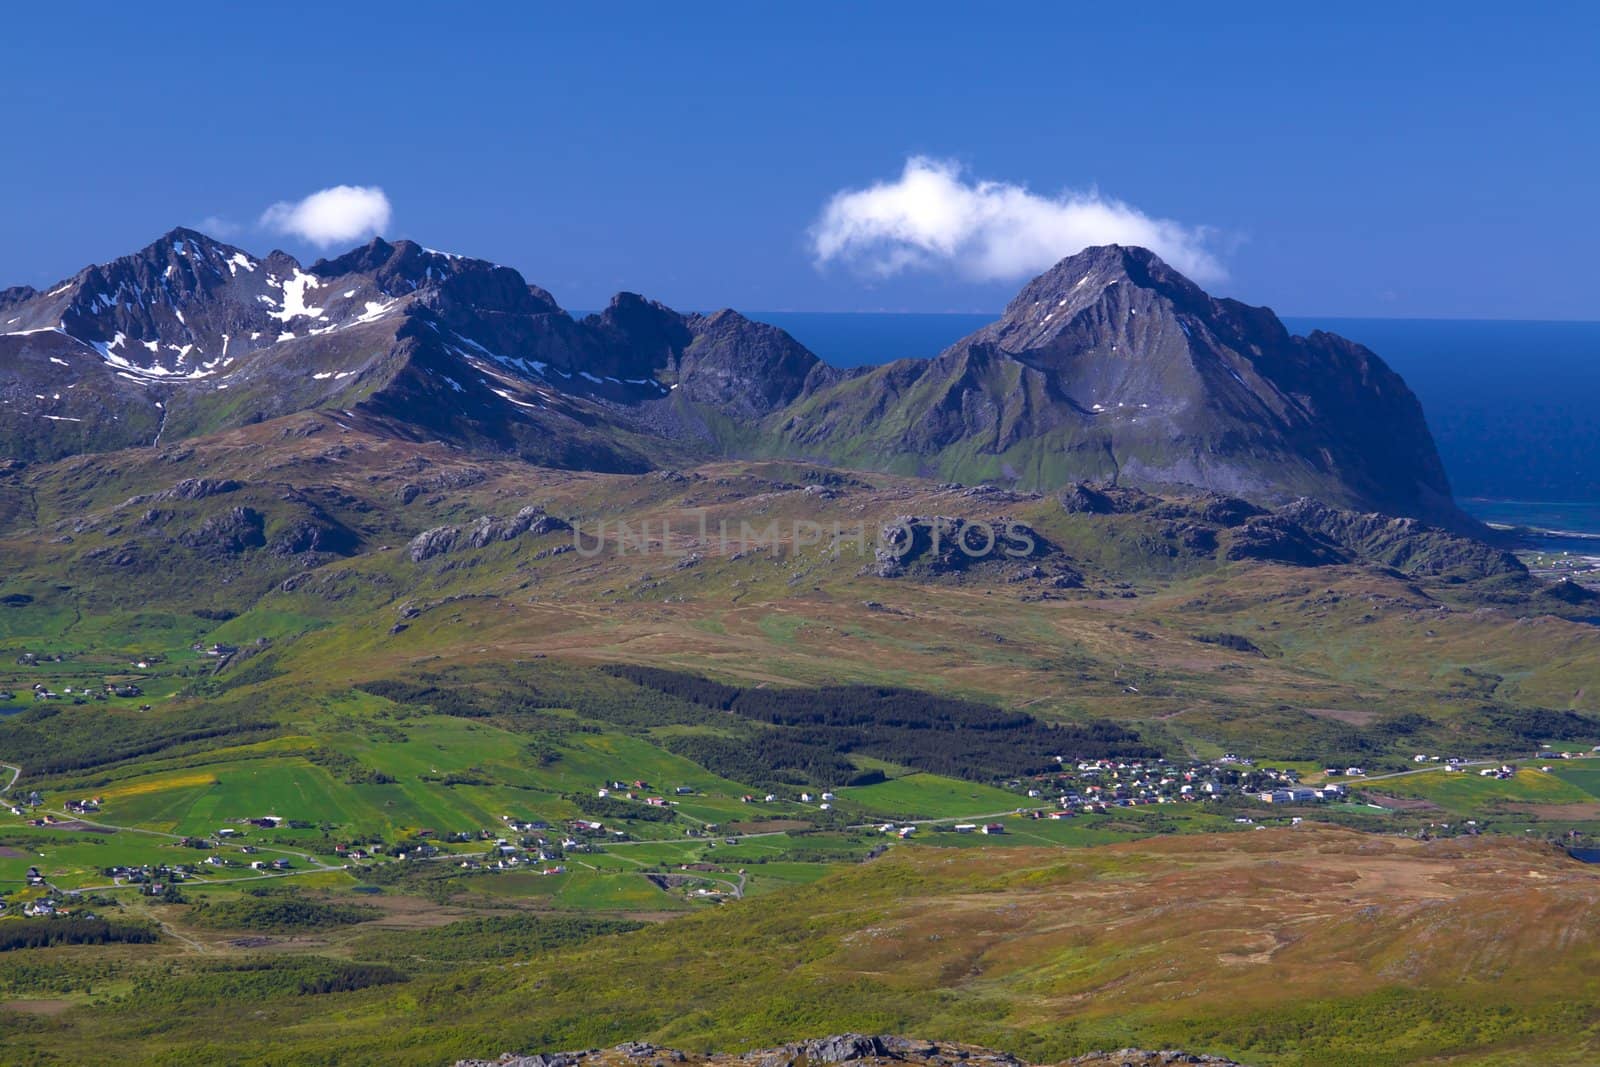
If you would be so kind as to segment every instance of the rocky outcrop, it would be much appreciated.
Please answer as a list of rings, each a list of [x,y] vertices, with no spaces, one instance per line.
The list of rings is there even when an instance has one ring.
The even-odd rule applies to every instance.
[[[253,508],[234,507],[208,518],[195,528],[179,535],[178,541],[185,546],[205,552],[234,554],[265,545],[265,517]]]
[[[460,536],[460,528],[447,526],[430,529],[418,534],[407,546],[407,555],[413,563],[420,563],[444,554],[452,548]]]
[[[1353,557],[1344,554],[1288,519],[1277,515],[1266,515],[1252,518],[1230,531],[1222,557],[1230,561],[1253,560],[1307,567],[1323,566],[1351,562]]]
[[[268,546],[270,550],[280,555],[293,556],[308,554],[328,554],[346,556],[353,553],[359,545],[359,537],[347,527],[323,516],[295,520],[284,525],[273,537]]]
[[[682,1052],[645,1042],[629,1042],[610,1049],[523,1055],[507,1053],[493,1060],[458,1060],[453,1067],[636,1067],[641,1064],[660,1067],[670,1064],[707,1065],[711,1067],[809,1067],[813,1065],[857,1064],[867,1067],[907,1064],[945,1067],[1028,1067],[1023,1061],[1009,1054],[970,1044],[932,1041],[891,1035],[842,1034],[738,1054]],[[1113,1052],[1093,1052],[1064,1061],[1063,1067],[1178,1067],[1182,1065],[1206,1065],[1210,1067],[1242,1067],[1225,1057],[1170,1050],[1151,1051],[1128,1048]]]
[[[1003,517],[985,520],[945,516],[902,515],[881,527],[870,572],[878,577],[955,578],[975,570],[1013,581],[1040,581],[1057,588],[1075,588],[1082,585],[1082,578],[1059,549],[1031,526]]]
[[[198,500],[238,491],[243,483],[233,479],[214,479],[201,477],[181,480],[163,493],[157,494],[157,499],[168,500]]]
[[[1213,557],[1224,562],[1251,560],[1303,567],[1360,564],[1385,568],[1407,576],[1466,581],[1504,577],[1525,578],[1527,571],[1514,555],[1487,542],[1415,519],[1339,508],[1302,497],[1270,511],[1245,499],[1222,494],[1158,495],[1138,488],[1100,483],[1076,483],[1058,495],[1064,513],[1088,521],[1131,528],[1147,556]]]
[[[1410,518],[1398,518],[1376,513],[1359,513],[1333,508],[1310,499],[1300,499],[1278,510],[1278,516],[1341,547],[1362,560],[1414,576],[1473,578],[1527,574],[1525,566],[1511,553],[1474,538],[1465,537]]]
[[[527,506],[508,519],[485,515],[480,517],[465,533],[467,542],[471,547],[482,548],[494,543],[513,540],[526,534],[537,537],[553,532],[570,529],[570,525],[564,521],[545,514],[542,508]]]
[[[547,514],[541,508],[529,506],[521,509],[512,517],[504,518],[488,515],[481,516],[467,527],[447,526],[432,528],[417,535],[407,546],[407,555],[415,564],[441,556],[463,547],[484,548],[497,543],[511,541],[523,536],[541,537],[556,532],[568,531],[572,528],[566,521]]]

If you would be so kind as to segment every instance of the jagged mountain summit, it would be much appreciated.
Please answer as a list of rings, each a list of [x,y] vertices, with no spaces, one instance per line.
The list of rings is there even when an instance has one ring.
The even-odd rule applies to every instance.
[[[649,431],[652,406],[681,384],[696,402],[749,417],[792,398],[821,362],[784,334],[731,313],[684,316],[630,294],[621,294],[604,313],[578,322],[514,271],[491,263],[382,240],[306,269],[282,251],[261,258],[182,228],[129,257],[86,269],[45,293],[22,287],[0,293],[0,419],[8,458],[28,460],[154,443],[315,409],[414,438],[440,438],[558,466],[638,471],[682,453],[666,435]],[[748,382],[752,358],[759,364],[760,382]]]
[[[1028,284],[997,321],[930,359],[845,372],[828,366],[783,331],[730,311],[686,315],[631,293],[619,294],[605,311],[577,320],[511,268],[383,239],[307,267],[279,250],[263,258],[182,228],[130,256],[87,268],[44,293],[25,287],[0,291],[0,425],[5,459],[28,461],[169,441],[311,410],[345,425],[579,469],[632,472],[720,457],[795,457],[863,468],[1049,490],[1087,479],[1154,488],[1199,487],[1275,504],[1305,495],[1334,505],[1462,525],[1419,404],[1402,380],[1371,351],[1327,333],[1293,337],[1269,310],[1211,297],[1146,250],[1108,246],[1079,252]]]
[[[807,397],[777,430],[798,447],[817,446],[850,463],[1042,487],[1089,479],[1155,488],[1194,486],[1271,503],[1306,495],[1335,505],[1459,524],[1448,482],[1418,402],[1400,377],[1367,348],[1328,333],[1293,337],[1270,310],[1212,298],[1146,249],[1106,246],[1071,256],[1025,286],[998,321],[955,344],[934,360],[892,363]]]

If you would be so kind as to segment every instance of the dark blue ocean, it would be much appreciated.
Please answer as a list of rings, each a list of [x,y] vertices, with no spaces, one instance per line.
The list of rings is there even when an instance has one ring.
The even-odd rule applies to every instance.
[[[1289,329],[1302,334],[1318,328],[1338,333],[1373,349],[1405,378],[1421,401],[1459,501],[1482,520],[1600,537],[1600,322],[1569,322],[1353,319],[1331,318],[1286,318]],[[984,314],[864,314],[764,312],[750,316],[782,327],[828,362],[841,366],[875,364],[905,357],[928,357],[999,316]],[[1588,540],[1585,552],[1597,552],[1596,542]]]

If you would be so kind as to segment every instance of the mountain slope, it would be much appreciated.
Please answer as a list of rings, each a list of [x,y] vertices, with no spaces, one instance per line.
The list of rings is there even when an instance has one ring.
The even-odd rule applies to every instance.
[[[86,269],[45,293],[22,287],[0,293],[0,422],[6,458],[29,461],[178,439],[315,409],[409,441],[433,440],[563,468],[633,472],[727,457],[786,456],[861,468],[1047,490],[1086,480],[1152,488],[1198,487],[1275,505],[1300,497],[1465,529],[1415,396],[1375,353],[1330,334],[1293,337],[1269,310],[1212,298],[1146,250],[1107,246],[1069,257],[1025,287],[1000,319],[928,361],[908,360],[853,373],[830,368],[783,331],[732,312],[686,315],[632,293],[620,293],[603,312],[576,320],[510,268],[383,239],[307,268],[280,251],[261,258],[181,228],[131,256]]]
[[[1273,503],[1304,495],[1341,506],[1462,524],[1420,406],[1402,380],[1371,351],[1328,333],[1293,337],[1269,310],[1212,298],[1146,250],[1108,246],[1071,256],[1026,286],[997,322],[962,340],[930,362],[902,361],[814,392],[769,424],[791,447],[853,464],[971,480],[999,480],[1046,489],[1079,479],[1152,487],[1195,486]]]
[[[631,294],[621,294],[604,313],[576,321],[513,269],[382,239],[307,269],[281,251],[262,259],[181,228],[129,257],[89,268],[44,294],[24,287],[0,293],[0,422],[10,459],[37,460],[187,437],[309,410],[327,410],[412,440],[443,438],[468,448],[509,453],[554,466],[633,472],[684,457],[674,437],[708,438],[684,429],[719,409],[747,420],[793,398],[821,363],[784,333],[729,312],[685,316]]]

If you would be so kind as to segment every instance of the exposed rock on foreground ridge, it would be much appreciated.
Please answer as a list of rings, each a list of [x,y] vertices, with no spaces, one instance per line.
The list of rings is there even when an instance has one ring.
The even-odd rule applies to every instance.
[[[1024,1062],[1009,1054],[971,1045],[886,1035],[843,1034],[739,1054],[692,1054],[640,1042],[628,1042],[611,1049],[525,1055],[507,1053],[494,1060],[460,1060],[453,1067],[667,1067],[674,1064],[709,1065],[716,1067],[803,1067],[826,1064],[858,1064],[862,1067],[881,1067],[892,1064],[918,1064],[934,1067],[1028,1067]],[[1162,1067],[1182,1065],[1209,1065],[1213,1067],[1242,1067],[1235,1061],[1223,1057],[1172,1050],[1155,1051],[1124,1049],[1115,1051],[1096,1051],[1064,1061],[1063,1067]]]

